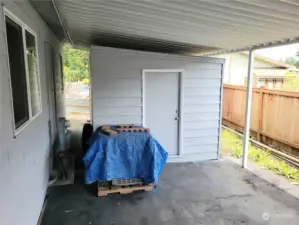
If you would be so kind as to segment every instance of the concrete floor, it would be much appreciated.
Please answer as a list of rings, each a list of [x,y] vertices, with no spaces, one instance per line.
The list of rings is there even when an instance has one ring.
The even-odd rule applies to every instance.
[[[168,225],[197,225],[201,224],[212,225],[255,225],[260,224],[299,225],[299,200],[254,175],[228,160],[222,160],[199,163],[167,164],[160,180],[159,186],[155,193],[146,193],[142,192],[126,195],[116,194],[99,198],[95,197],[96,190],[94,186],[85,186],[82,173],[77,175],[74,186],[53,187],[50,191],[48,202],[44,215],[42,225],[158,225],[163,224]]]

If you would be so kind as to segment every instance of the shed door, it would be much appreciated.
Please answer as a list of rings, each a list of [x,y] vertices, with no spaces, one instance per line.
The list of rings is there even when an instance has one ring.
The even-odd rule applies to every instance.
[[[145,77],[145,126],[151,129],[153,135],[170,155],[178,155],[179,143],[179,76],[179,72],[146,72]]]

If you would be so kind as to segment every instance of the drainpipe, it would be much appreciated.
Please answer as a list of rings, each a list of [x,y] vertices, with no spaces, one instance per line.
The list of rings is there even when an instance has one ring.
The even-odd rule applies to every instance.
[[[252,79],[254,63],[254,51],[252,48],[249,52],[249,58],[248,69],[247,82],[246,101],[245,121],[244,122],[244,134],[243,151],[242,166],[243,168],[247,168],[248,156],[248,149],[250,133],[250,120],[251,112],[252,92]]]

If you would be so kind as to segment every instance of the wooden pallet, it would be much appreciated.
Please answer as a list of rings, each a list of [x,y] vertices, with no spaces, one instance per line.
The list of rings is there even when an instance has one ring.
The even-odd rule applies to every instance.
[[[137,191],[146,191],[146,192],[154,190],[152,185],[143,185],[141,186],[123,186],[125,187],[119,186],[108,186],[110,187],[100,186],[98,188],[98,197],[107,196],[108,194],[117,193],[124,194],[128,194]]]

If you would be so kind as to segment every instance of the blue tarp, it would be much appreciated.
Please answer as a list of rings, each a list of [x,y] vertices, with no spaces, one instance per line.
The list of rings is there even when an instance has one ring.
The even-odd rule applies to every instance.
[[[157,186],[159,177],[165,165],[168,155],[168,154],[153,136],[149,133],[145,133],[123,132],[116,136],[107,136],[97,131],[96,131],[90,139],[89,142],[90,147],[83,159],[85,166],[85,183],[88,184],[98,181],[110,181],[114,179],[143,179],[144,183],[147,184],[153,183]]]

